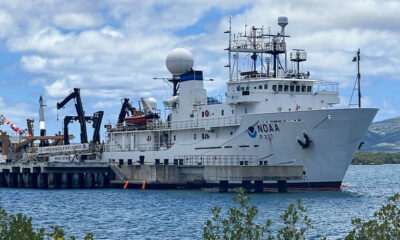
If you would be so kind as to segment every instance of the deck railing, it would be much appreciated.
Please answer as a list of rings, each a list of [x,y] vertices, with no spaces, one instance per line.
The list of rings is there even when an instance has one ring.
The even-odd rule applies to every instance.
[[[260,164],[258,160],[258,155],[178,155],[174,157],[174,164],[177,165],[201,166],[256,166]]]

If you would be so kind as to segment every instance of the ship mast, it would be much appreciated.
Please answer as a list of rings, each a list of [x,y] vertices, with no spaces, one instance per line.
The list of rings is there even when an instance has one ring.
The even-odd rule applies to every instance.
[[[354,93],[355,90],[359,91],[358,92],[358,103],[358,107],[361,108],[361,91],[360,84],[361,80],[360,67],[360,49],[358,49],[358,50],[355,57],[353,58],[352,62],[357,62],[357,77],[355,82],[354,85],[352,93],[349,104],[349,109],[351,105],[357,105],[357,104],[352,104],[352,100]]]
[[[264,29],[262,28],[251,27],[248,36],[246,29],[244,34],[239,33],[232,39],[231,34],[231,18],[229,18],[229,29],[223,33],[229,33],[229,43],[228,48],[224,49],[228,51],[228,65],[224,66],[229,68],[229,81],[233,81],[233,71],[237,70],[236,80],[239,80],[239,68],[238,70],[239,53],[245,53],[250,57],[252,64],[250,71],[240,72],[240,76],[244,77],[249,76],[261,76],[270,77],[268,56],[266,61],[267,67],[265,68],[263,58],[263,54],[269,56],[273,55],[273,78],[278,78],[278,64],[282,70],[286,71],[287,69],[286,56],[285,59],[285,67],[283,67],[279,59],[279,55],[284,53],[287,54],[286,48],[285,37],[290,37],[285,35],[284,36],[285,27],[288,23],[287,17],[280,17],[277,24],[281,26],[281,31],[276,34],[264,34]],[[257,60],[259,59],[261,64],[259,73],[257,70]],[[236,52],[233,55],[233,66],[231,57],[232,59],[231,51]],[[266,73],[263,73],[263,68],[266,69]]]
[[[229,16],[229,30],[225,31],[224,33],[230,34],[229,35],[229,44],[227,49],[224,49],[228,51],[228,65],[227,65],[223,67],[228,67],[229,69],[229,81],[232,81],[232,76],[233,72],[232,74],[231,61],[231,22],[232,16]]]

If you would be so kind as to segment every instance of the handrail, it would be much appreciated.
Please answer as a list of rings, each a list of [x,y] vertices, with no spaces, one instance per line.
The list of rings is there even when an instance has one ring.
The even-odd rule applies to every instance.
[[[204,166],[255,166],[259,165],[258,155],[177,155],[174,157],[174,161],[177,162],[177,165]]]

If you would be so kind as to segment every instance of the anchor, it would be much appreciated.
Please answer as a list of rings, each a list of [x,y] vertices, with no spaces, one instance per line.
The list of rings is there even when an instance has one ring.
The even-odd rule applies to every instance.
[[[308,148],[311,145],[312,141],[306,133],[307,132],[303,131],[304,141],[303,141],[298,138],[297,139],[298,144],[304,149]]]

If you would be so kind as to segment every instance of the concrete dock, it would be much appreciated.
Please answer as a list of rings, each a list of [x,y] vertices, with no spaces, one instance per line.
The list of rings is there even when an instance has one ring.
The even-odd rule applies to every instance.
[[[300,166],[271,166],[267,165],[253,166],[222,166],[182,165],[144,164],[136,163],[128,165],[119,165],[115,163],[95,162],[11,162],[9,163],[0,163],[0,187],[29,188],[46,188],[50,189],[69,188],[100,188],[113,187],[122,188],[125,184],[128,188],[143,187],[152,189],[173,188],[197,188],[218,187],[220,192],[227,192],[229,188],[244,187],[247,192],[262,192],[264,188],[263,185],[264,181],[276,182],[280,192],[286,192],[286,181],[297,180],[303,180],[303,168]]]
[[[118,185],[128,182],[128,186],[141,187],[145,181],[147,188],[191,188],[218,187],[220,192],[227,192],[229,188],[240,187],[244,187],[247,192],[263,192],[263,181],[272,181],[277,183],[278,191],[283,192],[287,191],[286,186],[286,182],[292,180],[303,180],[303,168],[299,166],[207,166],[163,165],[147,165],[143,164],[129,165],[121,165],[111,164],[110,166],[117,178],[111,182]]]
[[[109,186],[110,179],[114,179],[115,177],[108,164],[108,163],[73,162],[69,163],[56,162],[52,163],[46,162],[22,162],[18,163],[0,163],[0,187],[36,188],[47,188],[51,189],[58,188],[101,188]]]

